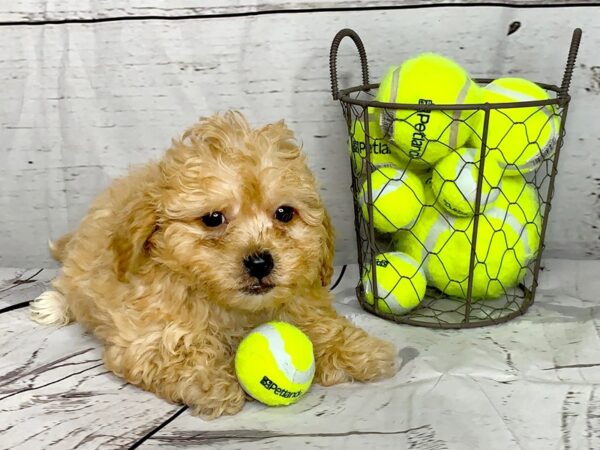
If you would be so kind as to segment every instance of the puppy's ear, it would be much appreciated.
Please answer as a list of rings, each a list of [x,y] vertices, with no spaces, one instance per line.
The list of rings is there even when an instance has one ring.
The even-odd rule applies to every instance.
[[[126,280],[130,274],[135,273],[149,255],[150,247],[150,239],[157,228],[157,213],[148,193],[140,193],[134,196],[124,205],[124,209],[121,213],[118,228],[113,235],[110,245],[114,255],[114,270],[119,280]]]
[[[332,278],[333,272],[334,246],[335,238],[335,233],[329,216],[326,210],[324,210],[324,216],[322,226],[322,240],[321,263],[320,275],[322,286],[327,287],[330,283]]]

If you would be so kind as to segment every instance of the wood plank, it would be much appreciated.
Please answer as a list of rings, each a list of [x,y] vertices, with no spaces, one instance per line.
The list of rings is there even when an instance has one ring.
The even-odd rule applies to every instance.
[[[361,310],[350,294],[359,272],[350,266],[335,292],[339,311],[370,332],[396,343],[399,350],[400,371],[393,379],[373,384],[349,384],[328,388],[316,386],[297,404],[286,408],[268,408],[250,402],[240,414],[207,423],[185,412],[146,441],[141,448],[241,448],[271,449],[304,447],[342,448],[438,448],[541,449],[552,448],[597,448],[600,444],[597,419],[600,415],[600,306],[598,301],[600,261],[546,260],[540,281],[539,296],[529,314],[501,326],[459,331],[424,329],[399,325],[376,318]],[[29,320],[26,309],[0,314],[0,448],[127,448],[172,415],[178,408],[119,380],[102,368],[99,343],[76,325],[60,328],[38,326]]]
[[[9,231],[0,235],[0,266],[50,265],[45,240],[56,237],[76,225],[94,196],[130,165],[158,157],[172,139],[199,116],[234,107],[247,113],[253,123],[259,124],[285,118],[301,139],[337,229],[337,263],[354,262],[354,237],[348,161],[345,152],[346,133],[339,105],[331,100],[327,62],[331,39],[338,29],[348,26],[358,30],[366,44],[373,80],[378,78],[389,64],[424,50],[435,50],[460,60],[476,76],[516,75],[559,84],[572,27],[579,24],[587,31],[572,86],[573,98],[547,242],[548,255],[600,258],[597,206],[599,188],[595,169],[600,166],[596,103],[600,88],[597,82],[598,10],[594,8],[515,9],[485,8],[436,8],[416,10],[356,12],[337,13],[297,14],[212,20],[171,22],[138,22],[0,29],[0,80],[2,84],[0,120],[5,144],[1,149],[0,188],[0,228]],[[340,55],[340,80],[344,87],[358,82],[355,52],[349,43],[343,43]],[[463,25],[451,33],[438,24],[441,20]],[[508,25],[515,20],[523,24],[517,32],[507,37]]]
[[[96,340],[83,332],[78,325],[57,328],[40,326],[30,321],[27,310],[18,310],[0,315],[0,436],[0,448],[28,450],[38,448],[112,448],[116,449],[129,446],[172,415],[179,408],[128,384],[108,372],[102,365],[100,346]]]
[[[132,17],[149,16],[158,17],[213,16],[235,14],[250,14],[289,11],[305,11],[325,9],[412,7],[441,6],[474,6],[480,4],[491,4],[484,1],[447,0],[363,0],[291,0],[284,2],[273,0],[249,1],[239,0],[235,2],[224,0],[217,0],[198,2],[190,0],[171,0],[167,8],[162,0],[147,0],[133,4],[120,4],[114,0],[97,0],[92,4],[75,0],[52,1],[44,0],[18,0],[0,6],[0,22],[30,22],[54,20],[84,20],[103,19],[118,17]],[[561,0],[495,0],[493,4],[501,6],[515,7],[567,5],[572,2]],[[591,5],[598,4],[598,0],[577,0],[578,5]]]
[[[10,306],[33,300],[41,293],[50,288],[50,283],[57,273],[57,269],[24,269],[0,268],[0,309]]]
[[[0,292],[6,288],[11,285],[18,280],[22,278],[20,277],[27,272],[27,269],[16,268],[4,267],[0,267]]]
[[[259,450],[305,448],[383,449],[414,448],[466,450],[476,448],[495,450],[518,448],[537,450],[552,448],[595,448],[600,443],[596,429],[598,408],[599,385],[577,385],[516,381],[507,386],[503,382],[477,377],[443,374],[435,379],[392,385],[388,383],[354,389],[332,388],[339,395],[327,394],[321,389],[304,402],[303,407],[296,405],[284,409],[266,410],[257,406],[247,408],[240,418],[223,418],[207,426],[185,413],[146,441],[143,448],[208,448],[231,449],[249,448]],[[565,442],[572,446],[560,447]]]

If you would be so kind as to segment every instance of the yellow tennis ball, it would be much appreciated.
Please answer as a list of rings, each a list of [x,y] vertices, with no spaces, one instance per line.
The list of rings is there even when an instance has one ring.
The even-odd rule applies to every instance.
[[[523,268],[536,258],[538,254],[541,240],[542,212],[537,189],[520,176],[505,177],[502,182],[500,193],[497,199],[485,213],[488,217],[493,215],[507,223],[518,235],[519,245],[513,244],[517,250],[516,255]]]
[[[371,173],[371,185],[373,213],[373,226],[379,231],[385,233],[393,233],[399,229],[411,227],[418,215],[424,202],[424,192],[421,180],[415,173],[393,167],[381,167]],[[359,194],[359,200],[364,218],[369,221],[368,204],[368,183],[365,181]]]
[[[424,204],[413,226],[409,229],[402,229],[393,234],[392,239],[393,247],[396,251],[406,253],[415,260],[422,263],[426,257],[427,253],[424,248],[426,239],[430,229],[436,221],[445,217],[439,210],[432,189],[432,173],[421,175],[421,179],[424,187]]]
[[[415,260],[421,262],[426,261],[428,254],[431,250],[427,245],[427,239],[429,235],[439,229],[444,231],[450,226],[453,216],[444,214],[441,208],[436,204],[431,187],[431,176],[424,181],[425,189],[425,200],[424,205],[415,223],[410,229],[400,230],[393,235],[393,244],[396,251],[402,252],[407,254]]]
[[[472,300],[497,298],[519,283],[526,273],[526,266],[539,247],[539,235],[536,243],[534,231],[540,222],[533,211],[536,210],[531,190],[523,194],[512,182],[508,181],[506,200],[498,200],[493,204],[489,205],[479,219],[473,276]],[[474,217],[460,218],[444,212],[436,206],[426,206],[414,226],[409,230],[403,230],[395,234],[394,239],[395,248],[408,254],[418,261],[423,261],[425,274],[429,284],[450,296],[463,299],[467,297]],[[519,217],[517,211],[519,203],[510,202],[509,198],[527,204],[528,212]],[[433,194],[426,192],[426,199]],[[526,233],[530,239],[522,239]]]
[[[476,256],[473,272],[472,300],[497,298],[516,285],[524,274],[523,267],[516,256],[518,242],[518,234],[500,218],[490,215],[481,215],[477,233]],[[426,245],[431,251],[426,262],[426,272],[430,283],[451,297],[463,298],[467,297],[473,226],[473,218],[454,218],[447,229],[436,229],[427,236]]]
[[[400,252],[389,252],[378,255],[375,262],[376,270],[376,282],[378,298],[377,307],[383,312],[390,314],[405,314],[419,305],[424,298],[427,281],[420,264],[408,255]],[[362,281],[365,288],[365,299],[368,304],[375,305],[372,270],[368,267]]]
[[[481,89],[469,76],[467,72],[454,61],[433,53],[425,53],[406,61],[402,65],[391,67],[381,81],[376,97],[379,102],[422,105],[441,104],[458,104],[481,103],[483,98]],[[417,165],[429,167],[446,155],[453,149],[463,147],[480,121],[481,114],[475,110],[449,110],[438,111],[385,109],[381,114],[381,128],[387,138],[396,144],[407,157],[412,158]]]
[[[394,148],[395,144],[385,139],[380,127],[380,110],[369,106],[368,111],[368,128],[370,151],[371,164],[375,167],[396,167],[406,169],[422,170],[415,164],[411,164],[411,160],[401,152]],[[362,113],[358,118],[354,119],[349,130],[350,132],[348,150],[352,160],[353,171],[355,175],[360,176],[364,173],[366,165],[366,140],[364,120]]]
[[[456,216],[466,217],[474,215],[475,209],[480,163],[480,149],[465,147],[452,152],[437,163],[432,173],[432,186],[433,194],[446,211]],[[482,187],[480,212],[489,203],[494,202],[499,195],[502,171],[496,160],[490,156],[485,159]]]
[[[487,146],[505,170],[505,175],[513,175],[530,172],[539,167],[544,160],[549,158],[554,153],[559,132],[560,120],[553,107],[554,106],[507,108],[490,110],[487,140]],[[548,93],[533,82],[520,78],[500,78],[490,83],[483,89],[485,102],[493,103],[518,102],[550,99]],[[480,147],[483,130],[483,121],[481,121],[471,139],[473,146]]]
[[[286,405],[292,404],[302,397],[310,388],[315,372],[315,362],[312,343],[306,335],[296,327],[286,322],[272,321],[258,327],[248,334],[239,345],[235,358],[235,368],[238,379],[244,390],[255,399],[269,406]]]

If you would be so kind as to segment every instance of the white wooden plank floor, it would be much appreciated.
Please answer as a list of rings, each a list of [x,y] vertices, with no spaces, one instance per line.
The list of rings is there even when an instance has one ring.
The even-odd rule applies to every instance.
[[[0,310],[4,308],[22,303],[27,302],[36,297],[48,288],[50,282],[57,273],[57,269],[29,269],[7,268],[0,268]]]
[[[239,415],[206,422],[120,380],[102,368],[100,346],[76,324],[62,328],[43,327],[29,321],[27,308],[21,306],[44,289],[52,275],[51,271],[0,269],[0,449],[133,448],[251,448],[256,449],[341,448],[500,449],[600,449],[600,261],[546,260],[535,306],[524,316],[501,326],[459,331],[432,330],[392,324],[361,311],[354,296],[357,268],[351,266],[335,290],[338,309],[372,333],[393,341],[399,349],[400,370],[393,379],[373,384],[348,384],[330,388],[315,386],[298,404],[285,408],[269,408],[250,402]]]

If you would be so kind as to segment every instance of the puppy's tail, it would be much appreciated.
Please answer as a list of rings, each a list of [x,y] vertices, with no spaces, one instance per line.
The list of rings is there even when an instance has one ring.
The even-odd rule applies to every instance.
[[[36,322],[43,325],[66,325],[73,321],[74,319],[64,295],[57,291],[48,290],[44,292],[33,301],[30,305],[31,318]]]
[[[66,253],[66,248],[73,236],[73,233],[67,233],[58,239],[54,241],[48,241],[50,252],[53,258],[59,262],[61,262],[64,260]]]
[[[68,303],[64,295],[58,291],[48,290],[39,295],[37,298],[30,303],[30,311],[32,320],[40,324],[47,325],[66,325],[74,320],[73,314],[70,310]],[[48,241],[50,252],[53,258],[62,263],[67,253],[67,247],[73,236],[73,233],[68,233],[54,241]]]

